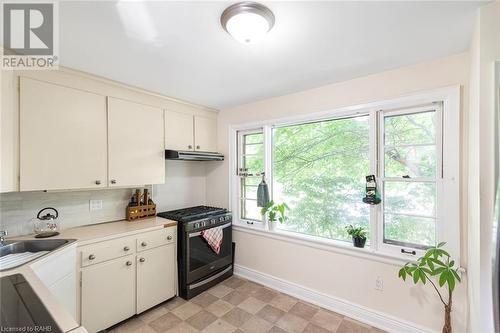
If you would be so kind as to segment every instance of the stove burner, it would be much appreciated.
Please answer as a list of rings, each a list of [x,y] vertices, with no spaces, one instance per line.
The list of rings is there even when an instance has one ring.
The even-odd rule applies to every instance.
[[[208,206],[197,206],[193,207],[187,208],[158,213],[157,216],[173,220],[180,222],[187,222],[195,220],[202,219],[212,216],[227,213],[227,210],[223,208],[212,207]]]

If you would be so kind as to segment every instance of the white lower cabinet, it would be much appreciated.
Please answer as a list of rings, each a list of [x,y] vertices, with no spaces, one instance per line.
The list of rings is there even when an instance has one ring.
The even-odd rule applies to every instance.
[[[123,257],[85,268],[81,274],[81,315],[82,325],[90,332],[96,332],[111,326],[135,314],[135,261],[133,255]]]
[[[31,268],[40,280],[49,290],[60,304],[76,319],[77,317],[77,288],[76,265],[76,244],[72,244],[52,255],[46,256],[30,265]]]
[[[137,313],[140,313],[154,306],[175,295],[175,265],[171,265],[175,260],[175,244],[166,245],[142,252],[137,255]]]
[[[132,236],[122,237],[85,246],[79,248],[81,279],[80,304],[81,324],[91,333],[97,332],[110,327],[134,315],[142,312],[176,295],[176,226],[142,233]],[[119,251],[115,251],[115,247],[120,249],[127,248],[127,256]],[[137,248],[142,243],[146,244],[147,249]],[[104,261],[97,260],[105,257]],[[130,244],[138,244],[136,247]]]

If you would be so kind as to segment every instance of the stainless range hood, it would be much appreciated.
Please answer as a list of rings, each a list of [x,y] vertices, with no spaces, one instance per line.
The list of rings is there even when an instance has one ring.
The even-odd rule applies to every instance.
[[[224,161],[224,155],[220,153],[207,152],[189,151],[165,150],[165,158],[169,160],[175,160],[198,161]]]

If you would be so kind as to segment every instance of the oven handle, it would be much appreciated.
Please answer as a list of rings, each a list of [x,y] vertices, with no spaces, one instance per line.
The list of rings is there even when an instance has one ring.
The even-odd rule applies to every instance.
[[[189,289],[191,290],[206,284],[221,276],[226,273],[232,269],[232,265],[231,265],[222,271],[204,280],[194,284],[190,285],[189,284]]]
[[[191,233],[189,233],[189,238],[195,237],[201,235],[201,231],[197,232]],[[232,223],[230,222],[228,223],[221,226],[219,226],[223,229],[228,227],[232,225]]]

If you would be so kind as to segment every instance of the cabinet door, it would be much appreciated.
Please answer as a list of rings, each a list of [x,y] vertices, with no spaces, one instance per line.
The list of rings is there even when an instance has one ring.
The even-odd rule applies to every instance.
[[[135,313],[135,271],[136,267],[133,254],[125,257],[120,258],[86,268],[82,269],[81,276],[81,313],[82,325],[91,333],[93,333],[107,328],[134,315]]]
[[[216,132],[217,128],[217,123],[215,118],[211,118],[199,116],[195,116],[194,120],[195,136],[195,149],[199,151],[216,152],[217,150]]]
[[[166,149],[186,151],[194,150],[193,115],[189,114],[166,110],[165,115],[165,145]]]
[[[175,243],[166,245],[137,254],[137,313],[142,312],[174,296],[175,296],[175,268],[176,264],[175,251]]]
[[[108,98],[108,135],[109,157],[109,187],[119,187],[150,184],[159,184],[165,182],[164,132],[163,121],[163,110],[161,109],[115,98]]]
[[[20,78],[20,191],[37,190],[81,189],[105,187],[107,171],[106,112],[106,101],[104,96],[26,78]]]

